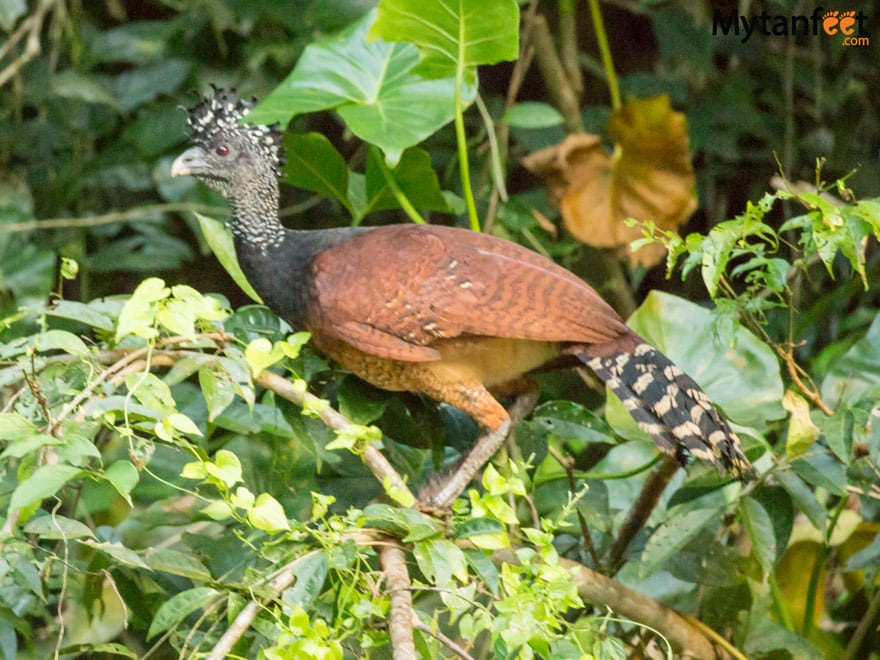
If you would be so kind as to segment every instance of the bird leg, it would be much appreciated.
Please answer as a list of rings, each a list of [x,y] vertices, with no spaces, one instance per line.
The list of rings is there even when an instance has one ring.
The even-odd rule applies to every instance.
[[[538,391],[532,382],[525,379],[519,379],[496,391],[505,395],[516,395],[515,399],[509,410],[505,410],[489,392],[479,387],[479,398],[485,407],[481,410],[464,409],[477,420],[486,419],[488,413],[501,418],[501,422],[493,428],[487,425],[480,424],[486,431],[466,455],[453,474],[442,482],[429,484],[420,494],[420,498],[429,508],[442,510],[448,509],[476,475],[498,450],[510,433],[512,426],[530,413],[537,401]]]

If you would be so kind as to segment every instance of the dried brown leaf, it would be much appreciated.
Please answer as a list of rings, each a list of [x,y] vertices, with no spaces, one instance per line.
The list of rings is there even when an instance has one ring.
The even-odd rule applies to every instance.
[[[642,236],[640,226],[628,227],[624,222],[629,218],[653,222],[662,230],[676,230],[697,207],[694,172],[691,163],[685,115],[672,111],[668,96],[662,95],[654,98],[630,101],[609,119],[609,129],[616,142],[614,153],[608,155],[598,135],[570,134],[559,144],[531,154],[522,161],[525,167],[543,178],[551,196],[558,206],[568,230],[579,240],[597,247],[624,249],[632,264],[653,265],[663,258],[665,250],[661,244],[646,245],[633,254],[628,244]]]

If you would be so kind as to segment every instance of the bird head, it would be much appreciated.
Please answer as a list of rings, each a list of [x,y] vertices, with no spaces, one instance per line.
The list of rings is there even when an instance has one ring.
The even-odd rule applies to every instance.
[[[187,110],[187,121],[191,129],[194,146],[182,153],[171,165],[171,176],[191,175],[228,197],[235,197],[239,186],[252,186],[263,177],[270,176],[274,179],[281,175],[284,159],[280,127],[277,123],[270,126],[241,123],[256,103],[256,99],[246,100],[236,99],[233,93],[215,87],[213,96],[209,96]]]

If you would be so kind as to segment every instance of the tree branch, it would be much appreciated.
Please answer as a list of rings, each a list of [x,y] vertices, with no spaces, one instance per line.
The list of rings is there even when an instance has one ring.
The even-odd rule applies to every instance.
[[[676,653],[676,658],[689,658],[701,660],[716,660],[719,656],[705,633],[688,618],[653,599],[629,588],[616,581],[572,560],[560,558],[559,563],[571,572],[579,595],[584,602],[602,608],[609,608],[617,614],[652,628],[668,639]],[[515,549],[508,548],[496,552],[491,556],[494,564],[520,565]]]
[[[201,204],[185,203],[169,203],[165,204],[155,204],[132,208],[125,211],[111,212],[93,216],[79,217],[65,217],[42,219],[37,219],[0,225],[0,233],[13,233],[36,230],[67,228],[80,228],[97,226],[140,219],[146,215],[150,215],[158,213],[193,212],[208,214],[228,215],[229,211],[225,208]]]
[[[391,488],[398,492],[407,493],[415,500],[405,481],[377,448],[368,444],[363,450],[363,458],[368,468],[386,488]],[[268,371],[264,371],[254,378],[255,382],[272,391],[300,407],[304,407],[308,403],[317,404],[320,400],[310,393],[297,391],[290,382],[278,375]],[[333,430],[341,431],[353,424],[339,412],[329,407],[324,407],[317,413],[322,422]],[[314,410],[320,406],[311,406]]]
[[[299,557],[283,567],[270,582],[268,586],[271,595],[261,601],[252,600],[246,604],[212,649],[206,660],[223,660],[228,657],[237,641],[244,635],[255,619],[260,609],[294,583],[296,576],[296,568],[305,560],[321,550],[315,550]]]
[[[618,614],[659,631],[672,645],[677,657],[704,660],[715,660],[719,657],[713,645],[703,632],[686,617],[651,598],[629,588],[574,561],[560,558],[560,564],[574,572],[574,579],[579,595],[584,602],[601,607],[608,607]]]
[[[393,660],[417,660],[413,632],[413,624],[416,617],[413,608],[410,579],[407,568],[405,555],[401,547],[396,544],[388,543],[382,545],[379,549],[380,564],[384,574],[391,602],[388,624],[392,647]]]
[[[659,499],[673,476],[680,466],[672,457],[665,457],[649,474],[638,497],[631,507],[614,543],[608,553],[607,568],[611,575],[615,574],[623,564],[625,552],[634,537],[643,526],[658,503]]]
[[[453,653],[463,660],[473,660],[475,659],[460,646],[439,630],[434,630],[419,619],[415,619],[413,624],[414,628],[432,636],[449,649]]]
[[[569,133],[580,132],[584,130],[579,100],[566,75],[566,71],[559,57],[545,18],[541,15],[535,15],[527,26],[531,31],[531,38],[535,51],[535,57],[540,69],[547,88],[548,93],[563,116],[565,129]]]

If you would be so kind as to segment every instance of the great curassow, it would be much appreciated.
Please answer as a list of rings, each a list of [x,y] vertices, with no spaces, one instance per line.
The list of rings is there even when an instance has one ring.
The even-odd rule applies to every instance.
[[[279,178],[284,159],[279,127],[241,124],[254,103],[235,99],[230,93],[219,90],[187,111],[194,145],[173,161],[171,176],[193,175],[228,198],[232,211],[231,229],[241,269],[267,305],[295,328],[308,330],[317,349],[364,380],[386,390],[420,392],[468,413],[485,431],[453,476],[432,492],[429,505],[448,507],[507,437],[511,417],[492,393],[515,391],[524,374],[548,364],[584,363],[617,395],[641,428],[665,451],[684,463],[692,456],[746,478],[753,469],[741,450],[739,440],[699,386],[672,362],[624,324],[620,317],[590,286],[550,260],[512,242],[470,230],[430,225],[406,225],[297,231],[283,227],[278,217]]]

